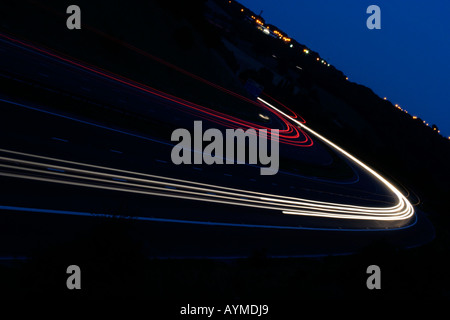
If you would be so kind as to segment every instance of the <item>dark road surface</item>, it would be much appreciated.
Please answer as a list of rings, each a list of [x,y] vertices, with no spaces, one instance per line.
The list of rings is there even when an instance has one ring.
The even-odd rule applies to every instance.
[[[415,216],[406,221],[395,222],[341,219],[284,214],[277,206],[284,208],[290,206],[266,201],[260,197],[275,195],[357,206],[386,207],[395,205],[395,198],[379,183],[361,169],[353,166],[316,138],[312,147],[281,146],[281,169],[276,176],[260,176],[258,167],[247,165],[174,165],[170,158],[173,143],[169,141],[172,130],[182,127],[192,130],[194,120],[204,120],[205,127],[226,128],[179,104],[47,56],[1,41],[0,46],[0,108],[1,112],[0,123],[0,257],[25,257],[37,250],[82,237],[91,232],[106,219],[126,219],[129,234],[143,245],[148,256],[163,257],[244,257],[261,251],[270,256],[322,255],[351,253],[377,241],[385,240],[400,248],[416,246],[431,240],[434,231],[423,214],[416,210]],[[287,158],[308,169],[298,169],[282,164]],[[270,127],[283,128],[283,122],[272,116]],[[328,174],[315,176],[307,173],[319,169]],[[133,127],[133,119],[138,119],[139,127]],[[129,111],[121,116],[120,109]]]

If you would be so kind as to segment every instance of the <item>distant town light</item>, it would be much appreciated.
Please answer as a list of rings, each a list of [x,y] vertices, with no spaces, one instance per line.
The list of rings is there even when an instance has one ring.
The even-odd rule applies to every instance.
[[[245,9],[241,8],[241,12],[244,12],[244,10]]]
[[[386,100],[388,98],[385,97],[382,99]]]
[[[417,116],[413,116],[413,119],[417,119]]]
[[[305,54],[309,54],[309,50],[307,49],[303,49],[303,51]]]
[[[321,59],[317,58],[315,59],[318,61]]]
[[[293,44],[290,44],[290,48],[293,48]]]
[[[347,78],[346,76],[346,80],[349,80],[348,76]]]

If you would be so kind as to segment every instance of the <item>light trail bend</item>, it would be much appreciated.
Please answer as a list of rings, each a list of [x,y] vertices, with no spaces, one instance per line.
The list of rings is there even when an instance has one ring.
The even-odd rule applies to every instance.
[[[404,219],[411,219],[414,215],[414,208],[405,196],[393,185],[378,173],[374,170],[335,144],[310,128],[304,124],[293,118],[261,98],[257,99],[286,118],[293,122],[306,131],[320,140],[346,158],[357,165],[365,171],[371,174],[375,179],[379,181],[389,190],[395,195],[398,200],[397,205],[393,208],[399,208],[399,218]],[[305,215],[305,212],[301,211],[282,211],[286,214],[292,214]],[[343,216],[338,217],[334,215],[326,215],[322,214],[321,216],[326,216],[336,218],[350,218]],[[367,207],[361,209],[364,210],[371,211],[372,209]],[[390,209],[384,212],[389,213]],[[385,217],[379,220],[387,219]],[[380,210],[386,210],[385,208]]]

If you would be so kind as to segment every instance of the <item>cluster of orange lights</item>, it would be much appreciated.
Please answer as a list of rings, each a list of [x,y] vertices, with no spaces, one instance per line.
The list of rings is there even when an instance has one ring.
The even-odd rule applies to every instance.
[[[277,30],[275,30],[272,32],[281,38],[283,35]]]
[[[325,61],[326,60],[321,59],[318,57],[317,56],[316,61],[320,61],[320,63],[321,63],[328,66],[329,68],[330,64]],[[303,51],[308,54],[309,52],[309,50],[305,49]],[[348,77],[346,77],[346,80],[348,80]]]
[[[274,30],[273,33],[279,37],[281,39],[286,42],[291,42],[291,38],[285,36],[280,32],[278,30]],[[264,26],[264,24],[260,19],[256,19],[256,17],[252,15],[251,18],[258,24],[262,26]],[[324,64],[330,66],[330,64],[326,64],[328,63],[322,59],[322,61],[318,56],[315,60],[320,61]],[[398,104],[393,105],[398,109],[405,112],[406,113],[408,113],[407,110],[402,109]],[[303,48],[303,53],[308,54],[309,54],[309,50],[305,48],[304,50]],[[412,119],[416,120],[419,117],[415,116],[412,116]],[[432,129],[437,132],[440,133],[440,131],[436,129],[436,127]],[[426,126],[430,125],[424,121],[423,122]],[[241,8],[240,12],[244,12],[244,8]],[[383,100],[387,100],[387,97],[384,97]],[[227,2],[231,4],[231,0]],[[346,80],[349,80],[348,76],[347,78],[346,76]],[[267,26],[266,29],[269,29],[269,26]],[[450,136],[448,138],[450,141]]]
[[[408,113],[408,111],[404,109],[403,109],[397,104],[395,104],[395,107],[401,111],[406,112],[404,113]]]
[[[278,30],[274,30],[273,33],[281,39],[286,42],[290,42],[291,40],[290,38],[285,36],[280,32]],[[268,26],[267,28],[269,28]]]
[[[281,39],[286,42],[291,42],[291,38],[285,36],[280,32],[278,30],[274,30],[273,33]],[[264,26],[264,23],[259,19],[257,19],[253,14],[251,17],[258,25],[263,26]],[[270,27],[269,26],[265,26],[266,29],[270,29]],[[245,9],[241,9],[241,12],[245,11],[243,10]]]
[[[401,111],[406,112],[404,113],[408,113],[408,111],[404,109],[403,109],[397,104],[396,104],[393,106]],[[417,116],[414,116],[411,118],[416,119],[417,119]],[[385,97],[382,99],[387,100],[387,98]]]
[[[408,113],[408,111],[403,109],[397,104],[393,105],[398,109],[406,113]],[[433,131],[437,131],[437,133],[440,133],[440,129],[439,131],[435,126],[433,129]],[[426,124],[424,125],[429,126],[429,122],[428,124],[425,120],[423,120],[423,124]],[[412,116],[412,119],[416,120],[419,118],[416,116]],[[387,98],[385,97],[382,99],[386,100]],[[450,140],[450,137],[447,138]]]
[[[292,41],[292,39],[284,35],[279,31],[277,30],[273,30],[273,34],[274,34],[284,41],[284,42],[288,43]],[[259,19],[258,19],[253,15],[251,15],[251,17],[258,25],[263,26],[264,26],[264,23]],[[303,51],[305,54],[309,54],[309,50],[307,49],[303,49]],[[321,60],[321,63],[330,66],[330,64],[327,64],[327,62],[323,60]],[[266,26],[267,32],[269,28],[270,30],[270,26]],[[243,10],[245,9],[241,9],[241,12],[245,11]],[[317,58],[317,62],[318,61],[321,59]],[[293,47],[292,43],[291,46],[292,47]]]

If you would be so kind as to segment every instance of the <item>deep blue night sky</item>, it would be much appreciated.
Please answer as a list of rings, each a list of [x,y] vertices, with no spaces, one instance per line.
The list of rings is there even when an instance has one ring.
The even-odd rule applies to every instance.
[[[329,0],[239,0],[243,5],[258,14],[262,11],[266,22],[277,26],[299,42],[318,52],[325,60],[346,74],[350,80],[368,87],[381,97],[387,97],[393,104],[397,103],[411,114],[438,126],[443,136],[450,137],[450,1],[446,0],[378,0],[374,1],[356,0],[343,0],[339,1]],[[366,26],[366,21],[369,16],[366,12],[367,6],[374,4],[381,8],[381,30],[369,30]]]

